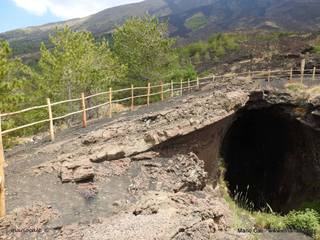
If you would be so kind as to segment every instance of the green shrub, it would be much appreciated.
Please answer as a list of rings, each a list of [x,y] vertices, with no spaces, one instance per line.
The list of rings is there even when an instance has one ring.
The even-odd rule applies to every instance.
[[[207,17],[202,13],[196,13],[191,17],[186,20],[184,25],[189,29],[193,30],[194,31],[198,29],[207,24]]]
[[[320,217],[317,211],[316,211],[312,209],[306,209],[302,211],[292,211],[287,215],[285,217],[285,221],[287,228],[296,230],[304,232],[310,234],[315,234],[319,228],[319,223]]]
[[[273,33],[269,33],[254,35],[250,37],[258,41],[277,41],[282,38],[286,37],[290,37],[294,35],[294,33],[290,32],[271,32]]]
[[[288,214],[284,216],[279,215],[274,213],[256,212],[252,213],[255,219],[255,226],[259,228],[277,230],[292,229],[290,230],[300,231],[307,234],[312,235],[317,239],[320,239],[320,216],[318,212],[313,209],[306,209],[298,211],[292,211]]]
[[[194,43],[189,45],[189,46],[186,47],[188,55],[191,57],[197,54],[198,54],[202,55],[206,53],[208,49],[208,47],[206,43],[202,41],[201,41]]]
[[[318,42],[317,44],[313,46],[313,50],[311,50],[315,53],[319,54],[320,52],[320,45]]]
[[[255,218],[255,223],[256,227],[261,228],[277,230],[282,230],[286,228],[285,217],[279,215],[274,213],[256,212],[258,213],[253,213],[253,214]]]
[[[192,63],[196,65],[201,63],[204,61],[208,62],[212,60],[217,61],[228,53],[239,50],[239,42],[243,40],[243,36],[234,34],[216,34],[211,36],[207,42],[201,41],[194,43],[188,45],[177,50],[181,62],[187,62],[187,59],[192,59]]]

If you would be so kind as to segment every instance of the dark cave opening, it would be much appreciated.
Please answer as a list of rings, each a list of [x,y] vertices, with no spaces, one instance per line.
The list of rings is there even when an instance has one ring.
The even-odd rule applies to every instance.
[[[319,185],[319,172],[314,169],[319,158],[319,132],[316,131],[304,125],[288,114],[288,109],[283,106],[276,106],[267,108],[251,110],[243,110],[239,112],[236,119],[227,132],[222,143],[221,150],[221,155],[224,160],[226,167],[225,177],[231,196],[238,199],[238,202],[244,204],[254,210],[260,210],[269,206],[275,211],[282,213],[286,213],[292,209],[297,208],[304,202],[313,200],[319,197],[320,190]]]

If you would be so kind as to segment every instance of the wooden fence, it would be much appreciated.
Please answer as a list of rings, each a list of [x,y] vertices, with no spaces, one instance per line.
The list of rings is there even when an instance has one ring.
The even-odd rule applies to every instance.
[[[298,79],[303,82],[305,77],[315,80],[317,72],[316,68],[305,70],[304,67],[305,63],[302,63],[301,70],[295,71],[292,69],[288,70],[264,71],[252,71],[236,74],[234,73],[221,75],[217,76],[213,75],[207,77],[184,81],[165,83],[161,82],[160,84],[152,86],[149,82],[146,87],[135,87],[132,84],[130,88],[115,90],[111,88],[105,92],[100,92],[86,97],[83,92],[79,98],[56,102],[52,102],[49,98],[45,99],[47,104],[28,108],[19,111],[7,113],[0,113],[0,217],[6,216],[5,207],[4,160],[4,154],[2,136],[25,128],[44,123],[48,123],[50,137],[53,142],[55,138],[54,122],[74,115],[81,114],[82,127],[87,127],[87,112],[91,110],[100,108],[104,106],[109,106],[108,114],[111,119],[113,112],[113,104],[125,102],[129,102],[131,111],[134,111],[135,105],[135,99],[142,98],[146,98],[146,105],[150,106],[150,98],[157,95],[160,96],[160,100],[163,101],[167,98],[171,98],[177,96],[190,92],[195,89],[200,89],[201,86],[219,80],[227,80],[236,78],[263,80],[269,84],[272,82],[272,78],[284,78],[288,81],[292,81]],[[41,109],[47,109],[48,114],[48,118],[13,128],[4,130],[1,129],[1,120],[12,116],[30,111],[38,110]],[[52,107],[63,104],[73,102],[78,102],[80,107],[79,111],[68,113],[62,116],[53,117],[52,111]],[[89,107],[86,106],[86,100],[99,96],[107,96],[107,101],[101,104],[95,106]],[[122,93],[124,92],[129,92],[128,96],[120,99],[113,99],[113,95],[116,93]],[[141,91],[141,90],[145,91],[145,94],[139,95],[135,95],[137,90]],[[161,89],[157,92],[153,92],[152,89]]]
[[[280,70],[276,71],[255,71],[237,74],[228,74],[216,76],[214,75],[208,77],[200,78],[193,80],[182,81],[178,82],[162,83],[152,86],[149,82],[146,87],[135,87],[132,85],[128,88],[117,90],[109,89],[109,91],[97,93],[86,97],[83,92],[79,98],[77,98],[56,102],[52,102],[48,97],[46,100],[47,104],[27,108],[19,111],[7,113],[0,113],[1,118],[7,118],[11,116],[36,110],[47,109],[48,113],[48,118],[13,128],[4,130],[2,130],[1,135],[5,135],[19,130],[44,123],[48,123],[51,140],[54,140],[54,121],[64,119],[74,115],[81,114],[82,116],[82,123],[83,127],[87,127],[87,112],[105,106],[109,106],[109,116],[111,119],[113,112],[112,107],[114,103],[120,103],[130,101],[131,105],[131,110],[133,111],[135,106],[134,104],[134,100],[140,98],[146,98],[146,105],[150,106],[150,98],[157,95],[160,96],[161,101],[165,100],[165,94],[170,92],[169,97],[173,97],[177,95],[181,95],[185,92],[189,92],[200,87],[202,85],[211,82],[207,80],[227,79],[239,77],[243,76],[252,79],[262,78],[264,76],[268,76],[269,81],[271,77],[279,76],[279,73],[287,73],[290,71],[283,71]],[[67,103],[72,103],[77,101],[81,107],[78,111],[68,113],[62,116],[53,117],[52,111],[52,107]],[[103,95],[109,99],[104,103],[86,108],[86,100]],[[120,99],[113,99],[113,94],[124,92],[131,92],[127,97]],[[135,90],[145,90],[146,93],[141,95],[135,95]],[[160,91],[156,92],[151,91],[156,88],[160,88]]]

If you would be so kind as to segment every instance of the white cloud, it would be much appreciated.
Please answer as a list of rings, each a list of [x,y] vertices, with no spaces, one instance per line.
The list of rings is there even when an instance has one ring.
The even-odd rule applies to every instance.
[[[21,7],[28,11],[40,16],[45,14],[49,11],[56,16],[66,19],[81,17],[87,16],[102,10],[119,5],[137,2],[143,1],[141,0],[13,0],[17,6]]]

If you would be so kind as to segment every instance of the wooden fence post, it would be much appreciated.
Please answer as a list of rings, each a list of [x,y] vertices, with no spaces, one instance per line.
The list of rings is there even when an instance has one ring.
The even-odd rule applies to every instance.
[[[150,91],[151,87],[150,83],[148,83],[147,92],[147,106],[151,105],[150,104]]]
[[[190,88],[190,79],[188,77],[188,91],[189,93],[191,89]]]
[[[4,217],[6,215],[5,198],[5,180],[4,163],[5,165],[4,152],[2,136],[1,119],[1,114],[0,117],[0,218]]]
[[[215,79],[215,75],[213,73],[212,78],[213,83]]]
[[[180,92],[182,96],[183,94],[183,80],[181,78],[180,83]]]
[[[171,83],[171,97],[174,97],[174,85],[172,80]]]
[[[109,118],[112,118],[112,89],[110,86],[109,91]]]
[[[315,80],[316,76],[316,67],[314,67],[313,70],[312,80]]]
[[[163,89],[164,91],[163,82],[162,80],[161,83],[161,101],[165,100],[164,99],[164,94]]]
[[[303,83],[304,78],[304,74],[306,61],[304,58],[301,62],[301,83]]]
[[[197,89],[199,89],[200,88],[199,77],[197,75]]]
[[[52,111],[50,98],[47,98],[48,111],[49,117],[49,129],[51,141],[54,141],[55,138],[54,133],[54,129],[53,120]]]
[[[131,111],[135,110],[134,109],[134,86],[135,85],[131,84]]]
[[[86,110],[85,97],[84,93],[81,93],[81,107],[83,112],[82,113],[82,124],[83,128],[86,128],[87,126],[87,117]]]
[[[290,71],[290,76],[289,81],[292,82],[293,78],[293,68],[291,68]]]

